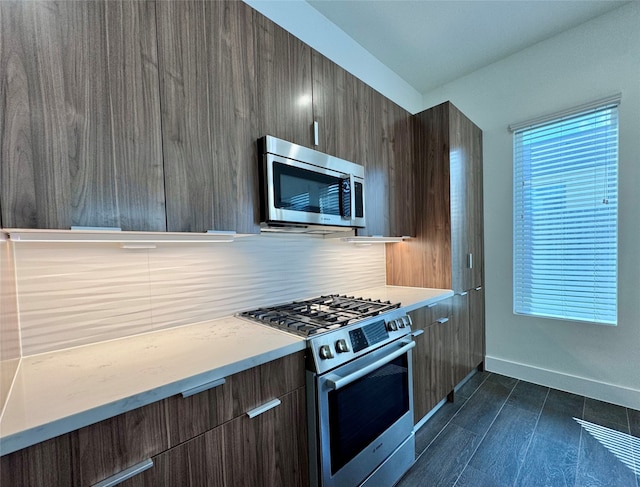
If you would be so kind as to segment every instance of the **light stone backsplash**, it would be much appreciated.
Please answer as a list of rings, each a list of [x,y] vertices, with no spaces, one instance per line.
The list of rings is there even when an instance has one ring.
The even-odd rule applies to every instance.
[[[20,341],[15,278],[12,245],[0,235],[0,412],[4,410],[4,406],[20,360]]]
[[[17,283],[23,356],[29,355],[219,318],[247,309],[330,293],[343,293],[385,285],[385,264],[384,245],[352,245],[339,240],[297,235],[271,234],[238,238],[232,243],[193,244],[158,244],[156,249],[123,249],[116,243],[22,243],[15,246]]]

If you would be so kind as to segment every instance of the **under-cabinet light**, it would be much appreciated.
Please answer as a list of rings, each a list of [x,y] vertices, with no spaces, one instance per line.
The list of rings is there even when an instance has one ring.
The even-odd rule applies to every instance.
[[[114,242],[124,244],[189,243],[202,243],[233,242],[238,235],[231,231],[209,231],[205,233],[170,232],[153,232],[119,231],[115,229],[102,230],[94,229],[53,230],[47,229],[3,229],[2,231],[8,235],[10,240],[14,242],[40,242],[53,243],[57,242],[78,243],[107,243]]]
[[[352,237],[346,237],[342,238],[343,241],[349,243],[361,244],[380,243],[398,243],[411,238],[407,236],[397,237],[368,236],[356,236]]]

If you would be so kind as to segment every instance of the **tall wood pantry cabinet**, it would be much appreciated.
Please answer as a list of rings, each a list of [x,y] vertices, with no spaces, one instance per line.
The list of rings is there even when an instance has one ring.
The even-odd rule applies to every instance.
[[[453,385],[457,384],[484,361],[483,218],[482,169],[482,131],[449,101],[414,115],[414,144],[415,216],[416,238],[399,244],[387,245],[387,285],[397,285],[454,289],[455,295],[450,301],[451,311],[446,324],[446,335],[440,340],[451,345],[451,355],[445,356]],[[415,363],[416,368],[425,367],[425,363]],[[422,356],[418,350],[415,357]]]

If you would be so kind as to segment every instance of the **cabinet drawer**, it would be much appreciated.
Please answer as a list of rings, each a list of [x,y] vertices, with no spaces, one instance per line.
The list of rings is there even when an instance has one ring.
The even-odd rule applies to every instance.
[[[422,329],[423,330],[430,325],[437,322],[442,319],[449,318],[451,314],[451,299],[444,299],[446,300],[439,301],[430,306],[426,306],[413,311],[409,313],[412,319],[414,331]]]
[[[222,384],[189,397],[173,396],[165,400],[169,430],[170,445],[173,446],[211,429],[271,400],[303,386],[305,382],[304,350],[227,377]]]
[[[73,454],[76,459],[79,470],[80,480],[78,485],[89,486],[126,469],[165,450],[170,446],[167,432],[165,411],[161,402],[151,404],[80,429],[71,433],[73,448]]]

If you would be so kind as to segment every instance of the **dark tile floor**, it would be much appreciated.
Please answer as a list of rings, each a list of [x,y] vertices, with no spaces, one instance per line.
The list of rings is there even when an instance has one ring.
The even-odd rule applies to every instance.
[[[396,487],[602,487],[640,487],[640,412],[619,406],[486,372],[477,372],[456,394],[455,402],[445,404],[416,434],[418,457],[416,463],[398,483]]]

